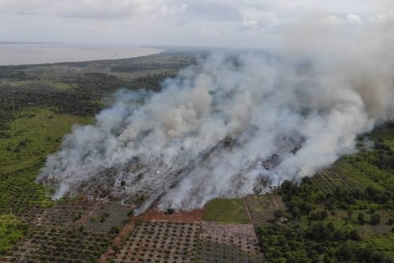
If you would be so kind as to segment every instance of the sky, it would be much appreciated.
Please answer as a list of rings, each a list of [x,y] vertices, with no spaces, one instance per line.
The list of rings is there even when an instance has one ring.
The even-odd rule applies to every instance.
[[[282,43],[283,33],[287,30],[297,30],[291,27],[300,21],[321,26],[323,31],[325,27],[341,27],[350,29],[394,17],[388,1],[354,0],[194,0],[68,0],[0,0],[0,41],[25,41],[116,44],[189,46],[229,47],[246,48],[259,48],[274,47]]]

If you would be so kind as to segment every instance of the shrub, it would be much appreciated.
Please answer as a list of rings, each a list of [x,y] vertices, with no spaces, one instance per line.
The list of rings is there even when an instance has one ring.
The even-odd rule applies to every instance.
[[[117,226],[113,226],[110,231],[110,234],[118,234],[120,232],[120,228]]]
[[[358,215],[357,220],[358,218],[358,222],[362,225],[365,224],[365,216],[363,212],[360,212]]]
[[[169,215],[173,214],[175,211],[174,209],[168,208],[165,213]]]
[[[370,223],[373,225],[377,225],[379,224],[381,220],[381,216],[378,214],[372,214],[371,217]]]

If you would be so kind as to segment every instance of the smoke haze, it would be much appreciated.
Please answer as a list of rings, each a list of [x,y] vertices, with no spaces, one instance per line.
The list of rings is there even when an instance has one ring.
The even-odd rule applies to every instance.
[[[277,186],[286,179],[295,180],[312,175],[319,169],[329,166],[340,157],[355,152],[355,138],[360,134],[370,131],[374,126],[394,117],[393,63],[394,37],[391,16],[386,19],[371,20],[366,24],[349,28],[345,26],[339,28],[321,21],[305,24],[301,22],[285,34],[286,49],[279,54],[254,53],[232,54],[214,54],[195,65],[181,71],[176,78],[163,81],[161,93],[132,92],[123,90],[114,95],[115,101],[114,105],[98,114],[94,125],[74,127],[72,133],[64,138],[62,150],[48,157],[46,164],[37,181],[56,186],[57,191],[54,198],[59,198],[68,193],[82,193],[119,200],[134,204],[140,212],[157,202],[159,208],[191,209],[203,206],[208,200],[218,197],[239,197],[258,191],[267,191],[270,186]]]

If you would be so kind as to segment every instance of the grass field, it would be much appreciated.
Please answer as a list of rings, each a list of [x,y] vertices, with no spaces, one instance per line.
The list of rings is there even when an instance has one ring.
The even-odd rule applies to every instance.
[[[221,223],[233,223],[244,224],[251,223],[247,213],[244,203],[243,199],[214,199],[206,204],[205,210],[203,218],[204,221],[213,221]]]
[[[0,139],[0,161],[2,165],[0,168],[0,173],[5,174],[16,173],[37,164],[42,164],[47,155],[54,152],[59,149],[63,136],[71,131],[71,126],[77,123],[84,124],[91,122],[91,118],[84,118],[68,115],[60,115],[54,114],[50,109],[33,109],[28,111],[23,111],[17,119],[9,124],[9,128]]]

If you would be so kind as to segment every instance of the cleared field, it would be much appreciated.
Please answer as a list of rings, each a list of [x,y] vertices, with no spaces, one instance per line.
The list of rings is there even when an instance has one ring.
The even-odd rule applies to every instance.
[[[214,199],[206,204],[203,219],[205,221],[213,221],[221,223],[225,223],[230,224],[228,223],[241,224],[246,224],[251,223],[247,213],[244,203],[244,199]]]
[[[249,195],[245,197],[245,201],[250,214],[251,215],[252,223],[257,226],[271,226],[275,218],[274,214],[276,210],[280,209],[284,211],[287,209],[282,199],[279,195],[275,194],[267,194],[265,195]]]
[[[144,221],[157,222],[162,222],[185,223],[201,223],[204,211],[202,210],[204,209],[198,209],[190,211],[178,211],[174,213],[168,213],[164,212],[154,209],[150,209],[145,212],[139,218]]]
[[[200,229],[200,224],[153,222],[143,222],[138,225],[129,238],[124,241],[123,245],[112,260],[112,262],[123,263],[129,262],[130,263],[139,262],[143,263],[148,262],[172,262],[176,263],[181,262],[193,262],[194,255]]]

